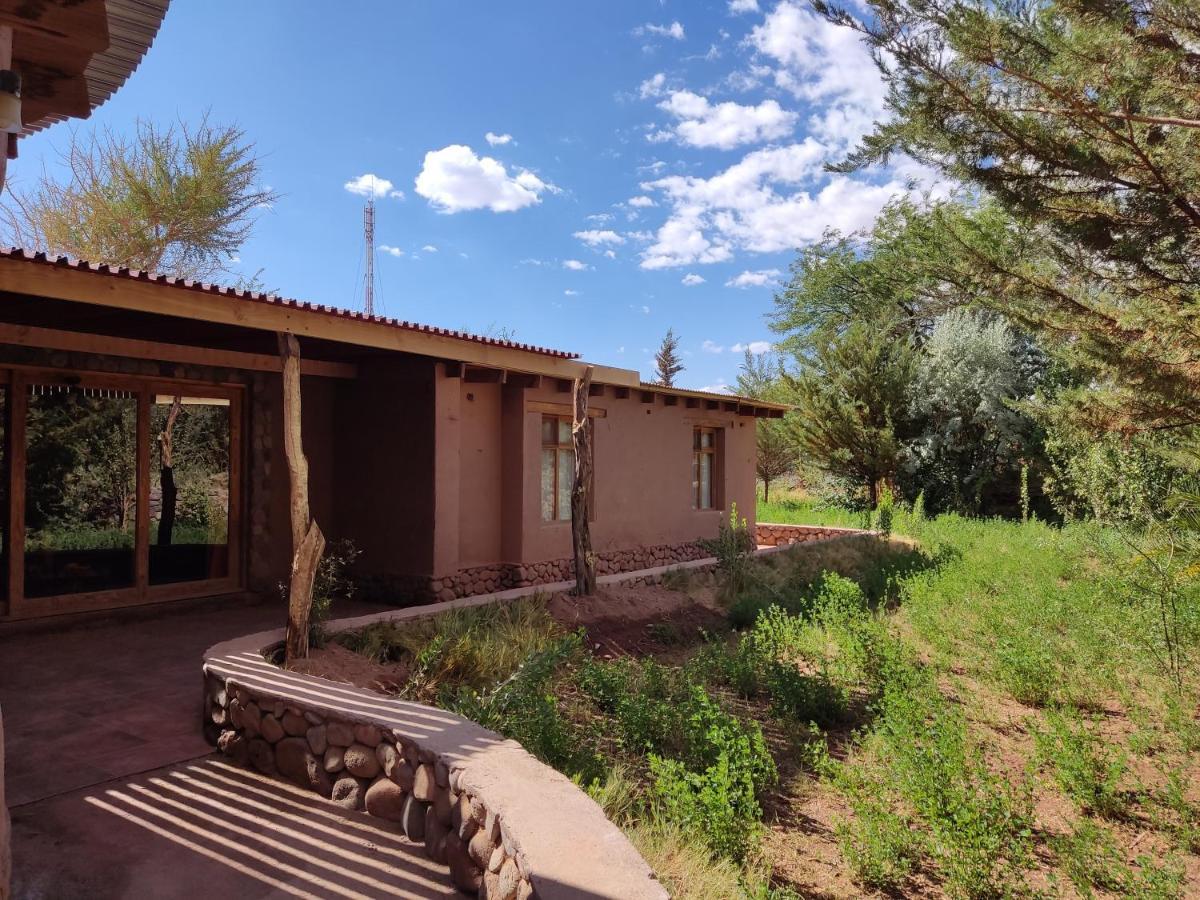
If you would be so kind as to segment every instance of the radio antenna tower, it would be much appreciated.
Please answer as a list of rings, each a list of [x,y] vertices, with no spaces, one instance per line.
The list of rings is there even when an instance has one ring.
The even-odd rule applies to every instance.
[[[365,300],[365,311],[368,316],[374,315],[374,292],[375,286],[374,263],[375,258],[374,249],[375,206],[373,198],[368,200],[364,210],[364,231],[366,251]]]

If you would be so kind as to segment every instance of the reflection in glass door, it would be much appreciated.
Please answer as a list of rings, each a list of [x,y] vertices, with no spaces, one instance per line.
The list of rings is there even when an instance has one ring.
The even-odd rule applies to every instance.
[[[30,384],[27,395],[25,485],[24,595],[36,597],[127,588],[135,586],[136,436],[137,399],[134,392],[60,384]]]
[[[229,575],[230,443],[230,400],[181,394],[155,394],[150,410],[150,473],[149,584],[154,585],[222,578]]]

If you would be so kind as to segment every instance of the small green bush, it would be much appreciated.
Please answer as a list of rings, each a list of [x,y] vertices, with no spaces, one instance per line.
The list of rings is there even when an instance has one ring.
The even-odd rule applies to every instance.
[[[757,547],[755,537],[749,528],[745,517],[739,517],[736,503],[731,503],[728,522],[720,522],[718,538],[699,541],[701,547],[717,560],[716,569],[718,577],[727,596],[735,597],[745,588],[754,554]]]
[[[1182,895],[1184,873],[1178,865],[1170,861],[1154,860],[1146,856],[1137,857],[1137,869],[1130,868],[1125,861],[1125,854],[1118,848],[1109,832],[1091,820],[1080,821],[1071,834],[1052,838],[1051,846],[1071,882],[1080,895],[1088,900],[1096,896],[1094,888],[1118,896],[1152,900],[1174,900]]]
[[[1096,731],[1094,723],[1089,725],[1072,710],[1050,710],[1046,715],[1047,729],[1034,731],[1036,750],[1039,762],[1052,768],[1055,780],[1062,791],[1077,802],[1086,811],[1107,817],[1118,817],[1127,810],[1128,802],[1120,787],[1127,770],[1127,764],[1123,754],[1113,752]]]

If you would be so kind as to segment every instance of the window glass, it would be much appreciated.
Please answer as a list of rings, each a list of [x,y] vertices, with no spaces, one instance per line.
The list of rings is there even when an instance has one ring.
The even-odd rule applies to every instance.
[[[136,449],[136,395],[126,391],[52,384],[31,384],[29,390],[26,426],[25,596],[36,597],[125,588],[135,585]]]
[[[557,520],[571,520],[571,496],[574,477],[574,451],[567,449],[559,449],[558,454],[558,501]]]
[[[542,519],[547,522],[555,519],[556,483],[556,451],[552,449],[543,449],[542,453],[541,476],[541,503]]]
[[[700,509],[712,509],[712,454],[700,454],[699,505]]]
[[[149,583],[161,584],[226,577],[229,573],[229,400],[179,395],[157,395],[151,404],[150,451],[150,540]]]

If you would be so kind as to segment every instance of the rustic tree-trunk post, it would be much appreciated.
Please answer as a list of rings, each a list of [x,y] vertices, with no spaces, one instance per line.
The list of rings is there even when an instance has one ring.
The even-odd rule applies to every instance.
[[[575,380],[573,395],[573,423],[572,430],[574,453],[574,479],[571,497],[572,533],[576,578],[576,594],[583,596],[592,595],[596,589],[595,557],[592,551],[589,526],[589,514],[591,503],[592,468],[591,439],[587,410],[593,368],[589,365],[581,378]]]
[[[182,410],[182,399],[177,394],[173,399],[164,428],[158,439],[160,451],[160,517],[157,538],[158,546],[172,545],[174,524],[176,519],[177,491],[173,469],[173,428]]]
[[[310,512],[308,492],[308,464],[303,449],[301,421],[300,353],[298,341],[293,334],[280,332],[278,338],[282,366],[284,450],[289,472],[291,529],[293,560],[288,593],[288,612],[285,645],[285,665],[307,657],[309,648],[309,618],[316,570],[325,546],[325,538]]]

